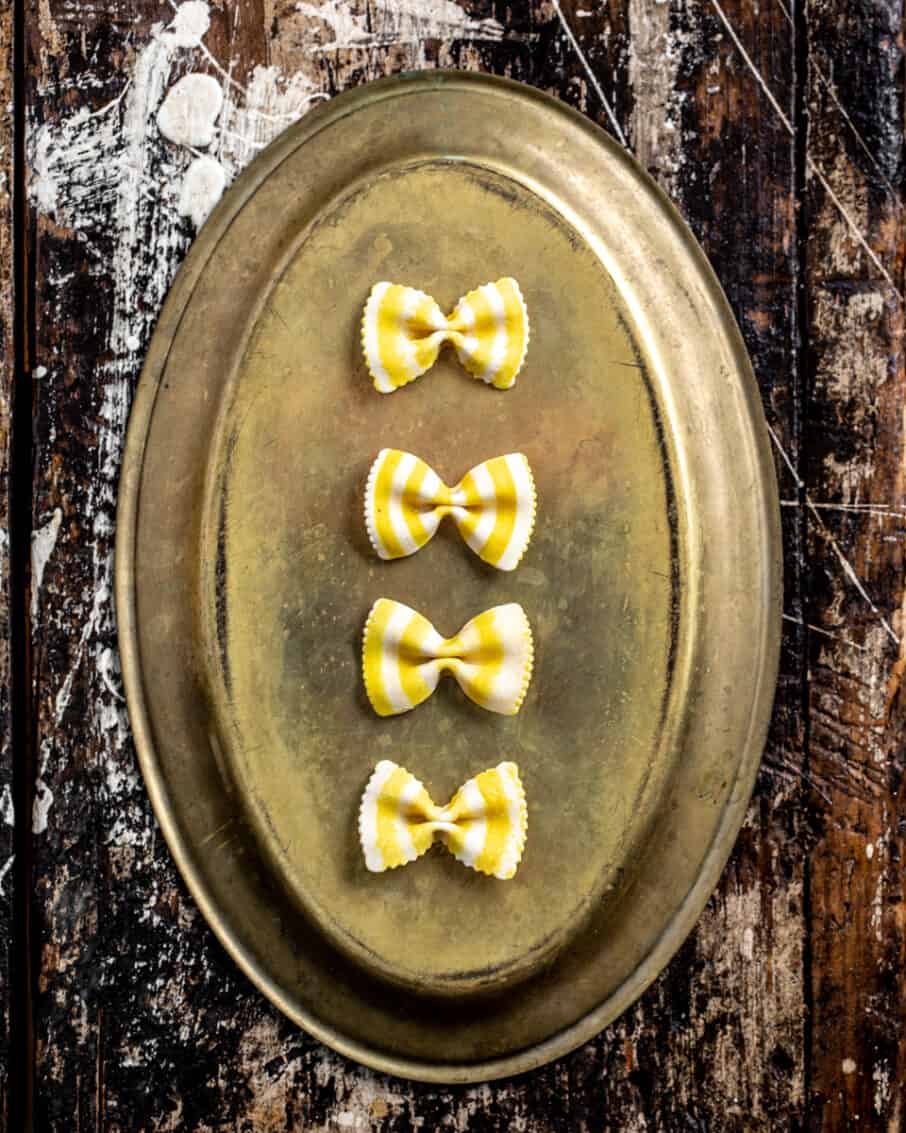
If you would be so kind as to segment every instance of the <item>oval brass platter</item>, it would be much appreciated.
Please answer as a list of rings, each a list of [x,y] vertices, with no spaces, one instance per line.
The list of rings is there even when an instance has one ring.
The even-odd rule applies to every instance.
[[[700,914],[741,824],[763,744],[777,664],[780,603],[778,505],[757,390],[727,303],[695,242],[659,190],[604,133],[553,100],[513,83],[468,75],[434,73],[379,82],[342,96],[300,121],[254,162],[205,225],[165,305],[135,402],[122,478],[117,576],[123,666],[138,750],[152,800],[171,849],[202,911],[240,966],[291,1018],[338,1050],[382,1070],[433,1081],[475,1081],[526,1070],[576,1047],[622,1011],[658,973]],[[450,681],[411,714],[379,720],[365,700],[359,667],[363,619],[379,595],[406,601],[451,635],[471,616],[499,602],[520,601],[534,627],[535,675],[520,715],[509,719],[476,709]],[[509,574],[484,566],[449,525],[419,554],[391,564],[375,559],[363,528],[362,491],[371,461],[383,446],[416,452],[451,484],[476,462],[513,450],[528,455],[540,493],[535,537],[519,569]],[[408,867],[378,876],[366,872],[355,833],[358,798],[379,758],[403,763],[444,803],[467,777],[506,758],[519,763],[530,805],[527,849],[514,881],[502,883],[465,869],[440,847]],[[358,324],[370,285],[383,278],[425,289],[448,311],[465,291],[506,274],[520,281],[533,326],[526,364],[513,390],[501,393],[471,379],[448,351],[426,376],[390,397],[375,393],[362,362]]]

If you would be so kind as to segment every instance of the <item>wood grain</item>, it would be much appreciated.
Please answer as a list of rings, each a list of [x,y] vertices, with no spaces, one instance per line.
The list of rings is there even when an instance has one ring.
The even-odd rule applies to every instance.
[[[906,934],[902,896],[904,765],[903,633],[904,462],[903,271],[903,9],[898,3],[838,5],[823,0],[810,6],[808,89],[808,212],[811,237],[807,262],[809,394],[803,428],[808,549],[807,621],[818,628],[809,641],[808,733],[810,778],[822,789],[808,800],[815,841],[809,872],[814,1047],[810,1055],[813,1104],[828,1128],[901,1128],[906,1084],[906,1037],[904,1033]]]
[[[902,9],[891,1],[813,0],[795,19],[780,0],[607,0],[584,7],[574,1],[315,0],[185,0],[180,8],[150,0],[28,0],[28,154],[33,228],[37,397],[34,525],[44,562],[35,579],[32,636],[38,760],[34,825],[37,1067],[36,1126],[42,1130],[478,1130],[729,1130],[899,1128],[904,1080],[900,799],[903,751],[901,624],[903,493],[902,250]],[[316,99],[400,69],[441,66],[504,73],[553,92],[623,139],[678,203],[723,283],[749,346],[775,440],[785,523],[786,633],[774,723],[755,797],[733,858],[700,924],[658,982],[623,1018],[571,1057],[514,1081],[451,1091],[381,1078],[328,1052],[286,1021],[247,984],[220,950],[185,891],[159,835],[136,767],[119,679],[111,589],[117,473],[132,391],[164,294],[194,235],[183,185],[196,154],[159,133],[156,112],[176,81],[187,74],[214,74],[227,96],[212,152],[228,179]],[[885,280],[855,230],[895,282]]]
[[[10,583],[10,468],[12,449],[12,409],[15,383],[13,279],[14,269],[12,239],[13,223],[14,149],[13,112],[13,11],[11,3],[0,3],[0,449],[0,1129],[6,1129],[9,1112],[11,997],[4,993],[21,974],[18,970],[13,922],[15,809],[14,804],[11,680]]]

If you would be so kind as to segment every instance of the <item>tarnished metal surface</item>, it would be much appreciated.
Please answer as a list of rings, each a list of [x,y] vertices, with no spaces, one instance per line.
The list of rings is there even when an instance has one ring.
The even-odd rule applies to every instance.
[[[439,1080],[475,1080],[531,1067],[571,1048],[612,1019],[652,979],[692,925],[731,847],[752,785],[771,701],[779,631],[779,544],[775,490],[755,389],[740,340],[714,278],[672,209],[623,153],[558,104],[509,83],[441,75],[374,84],[310,115],[248,169],[203,231],[167,304],[149,354],[124,461],[117,568],[121,645],[132,716],[148,786],[172,850],[207,916],[241,965],[283,1009],[336,1048],[397,1073]],[[383,444],[413,449],[451,477],[481,458],[520,447],[534,464],[541,500],[534,546],[515,576],[494,575],[444,539],[402,564],[375,563],[361,528],[361,487],[370,460]],[[536,630],[537,674],[525,708],[513,721],[478,713],[447,686],[417,713],[386,723],[370,714],[359,686],[357,641],[368,606],[380,593],[412,602],[449,631],[476,610],[511,597],[522,601]],[[489,884],[440,855],[386,877],[369,877],[358,858],[354,826],[356,802],[374,760],[389,753],[441,792],[503,755],[521,763],[531,805],[528,853],[513,885]],[[382,276],[424,287],[447,305],[470,286],[506,272],[520,279],[534,323],[529,359],[515,390],[502,396],[469,380],[448,360],[410,389],[383,399],[371,389],[359,357],[357,322],[369,285]],[[234,837],[213,852],[211,836],[234,823]]]

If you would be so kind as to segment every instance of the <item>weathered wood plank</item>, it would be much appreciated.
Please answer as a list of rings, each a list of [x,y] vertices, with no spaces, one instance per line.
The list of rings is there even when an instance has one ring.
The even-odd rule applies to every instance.
[[[809,5],[808,264],[809,395],[805,415],[809,576],[807,621],[816,628],[809,641],[809,720],[810,776],[822,790],[810,800],[817,837],[809,874],[815,1038],[810,1070],[815,1128],[902,1128],[906,1083],[906,935],[902,899],[904,760],[903,636],[904,460],[903,266],[906,241],[904,226],[903,5],[896,0],[843,4],[814,0]]]
[[[282,1019],[234,972],[186,896],[151,817],[131,747],[116,663],[111,584],[115,488],[129,399],[162,298],[208,201],[202,187],[184,188],[194,153],[156,128],[158,106],[179,76],[202,72],[221,77],[227,100],[212,152],[228,178],[317,97],[400,68],[459,65],[506,73],[555,92],[625,139],[677,200],[712,259],[743,326],[779,442],[799,467],[794,155],[790,137],[721,19],[722,11],[789,119],[794,115],[793,31],[780,6],[759,12],[742,0],[721,8],[696,0],[613,0],[584,8],[573,3],[458,6],[450,0],[304,3],[186,0],[178,10],[157,3],[89,5],[47,0],[31,7],[30,129],[31,201],[37,229],[37,363],[44,367],[38,405],[35,522],[47,555],[33,626],[39,745],[35,846],[41,963],[37,1014],[40,1129],[372,1129],[582,1130],[662,1128],[769,1129],[802,1123],[804,1102],[803,941],[802,651],[796,625],[786,646],[775,724],[764,773],[734,860],[695,934],[657,984],[625,1018],[573,1056],[515,1082],[468,1090],[435,1090],[379,1078],[330,1054]],[[801,619],[799,521],[793,512],[787,531],[790,617]]]
[[[802,1120],[804,1095],[802,844],[802,657],[799,627],[787,623],[773,727],[752,806],[732,859],[719,888],[689,942],[639,1008],[632,1060],[646,1087],[622,1100],[621,1121],[638,1112],[650,1128],[765,1129],[794,1127]],[[798,460],[800,380],[796,361],[795,147],[775,107],[763,94],[757,76],[767,76],[780,112],[792,121],[795,111],[794,34],[781,6],[692,1],[669,6],[645,3],[637,5],[650,55],[637,61],[631,142],[638,157],[668,190],[708,254],[740,323],[763,394],[768,419],[785,450]],[[786,611],[797,617],[801,588],[798,525],[788,522],[785,527]],[[610,1030],[620,1035],[626,1028],[625,1020]]]
[[[14,273],[13,253],[14,129],[13,57],[14,45],[12,3],[0,3],[0,459],[0,1133],[8,1128],[11,1044],[10,990],[16,977],[13,914],[14,876],[14,824],[15,820],[11,705],[10,596],[10,466],[12,439],[11,424],[15,380],[13,287]]]

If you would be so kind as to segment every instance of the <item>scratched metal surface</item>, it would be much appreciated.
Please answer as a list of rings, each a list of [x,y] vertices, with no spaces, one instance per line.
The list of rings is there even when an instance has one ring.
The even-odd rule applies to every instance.
[[[776,0],[612,0],[602,3],[395,0],[118,2],[29,1],[27,113],[35,431],[33,521],[32,621],[35,773],[32,836],[36,1054],[35,1123],[40,1130],[407,1130],[899,1129],[903,1103],[906,928],[901,900],[903,756],[902,636],[903,460],[903,10],[898,0],[811,0],[804,12]],[[232,968],[184,891],[151,816],[131,745],[118,672],[111,582],[116,482],[131,393],[166,288],[217,193],[282,127],[340,88],[404,68],[439,66],[493,70],[540,86],[583,110],[626,144],[669,192],[708,252],[747,338],[774,437],[786,536],[786,637],[772,734],[753,803],[732,860],[698,928],[656,984],[630,1012],[575,1054],[523,1078],[465,1090],[414,1086],[381,1077],[332,1055],[280,1017]]]

